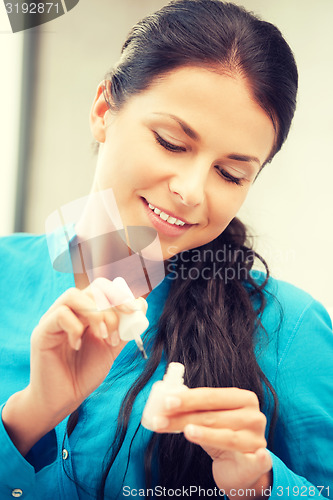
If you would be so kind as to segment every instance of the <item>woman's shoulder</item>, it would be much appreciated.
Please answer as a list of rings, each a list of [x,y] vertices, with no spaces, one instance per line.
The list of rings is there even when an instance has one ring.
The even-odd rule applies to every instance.
[[[35,250],[38,246],[42,246],[45,242],[46,237],[45,234],[19,233],[14,233],[7,236],[0,236],[0,252],[1,258],[6,258],[7,255],[9,259],[21,254],[26,254],[27,251],[31,251]]]
[[[6,311],[7,320],[14,321],[16,317],[26,321],[32,310],[39,318],[50,306],[67,288],[74,286],[73,274],[62,272],[57,272],[54,268],[51,251],[52,246],[57,249],[61,249],[58,243],[59,239],[55,234],[39,234],[18,233],[0,238],[0,307],[2,311]],[[26,304],[26,308],[22,309],[20,304]],[[32,320],[36,322],[36,316]]]
[[[297,286],[289,282],[269,276],[263,289],[264,294],[266,301],[265,314],[271,314],[278,310],[283,314],[288,316],[289,320],[293,317],[297,318],[309,308],[316,307],[325,311],[324,306],[309,293]],[[266,274],[260,271],[252,271],[251,275],[257,284],[262,285],[265,281],[267,277]]]
[[[4,236],[0,238],[0,267],[2,279],[7,274],[14,275],[24,269],[40,268],[48,259],[48,249],[45,235],[39,235],[27,233],[15,233],[8,236]]]
[[[266,300],[266,305],[260,320],[267,336],[261,334],[257,339],[257,350],[265,344],[265,338],[269,340],[268,344],[278,356],[277,362],[279,365],[296,346],[300,357],[304,351],[320,349],[324,344],[331,350],[333,346],[332,323],[331,318],[324,306],[309,293],[290,283],[270,276],[264,288],[264,293]],[[265,280],[265,275],[259,272],[253,276],[257,283],[262,284]],[[264,339],[261,343],[258,339]]]
[[[47,246],[45,243],[45,235],[37,235],[25,233],[15,233],[8,236],[4,236],[0,238],[0,264],[1,286],[8,287],[8,284],[12,282],[20,281],[19,277],[27,274],[27,273],[31,274],[32,270],[36,270],[42,266],[42,263],[45,259]]]
[[[34,264],[38,267],[44,265],[53,265],[57,257],[68,251],[68,243],[74,236],[74,229],[72,226],[68,227],[59,227],[55,230],[51,232],[43,234],[22,233],[14,233],[8,236],[4,236],[0,237],[0,267],[6,263],[10,266],[16,266],[20,262],[26,266]]]

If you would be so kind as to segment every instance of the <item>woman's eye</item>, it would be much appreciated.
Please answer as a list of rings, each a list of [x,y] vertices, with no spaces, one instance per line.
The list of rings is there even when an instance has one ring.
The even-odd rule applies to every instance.
[[[154,135],[157,142],[165,149],[172,152],[185,152],[186,150],[186,148],[184,147],[175,145],[167,141],[161,137],[158,133],[154,132]]]
[[[216,167],[220,175],[228,182],[230,182],[241,186],[242,184],[242,179],[232,176],[231,174],[222,168],[218,166]]]
[[[186,152],[186,148],[182,146],[178,146],[169,142],[164,139],[156,132],[154,132],[154,135],[157,142],[160,145],[165,149],[169,151],[178,153],[179,152]],[[233,183],[237,185],[242,185],[242,179],[233,176],[228,172],[219,166],[216,166],[217,169],[220,175],[228,182]]]

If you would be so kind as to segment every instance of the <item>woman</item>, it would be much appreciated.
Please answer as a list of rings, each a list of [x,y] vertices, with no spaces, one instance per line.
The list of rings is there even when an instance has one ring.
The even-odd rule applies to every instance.
[[[2,417],[1,442],[7,461],[2,467],[0,490],[3,498],[120,498],[130,496],[219,496],[239,497],[332,496],[330,489],[333,469],[328,438],[333,428],[331,389],[333,336],[327,312],[307,294],[287,284],[251,270],[256,255],[246,244],[246,231],[236,215],[257,175],[279,150],[287,137],[296,104],[297,72],[292,53],[278,30],[236,6],[213,0],[181,0],[167,6],[135,25],[124,45],[120,62],[98,89],[91,113],[92,133],[100,148],[91,199],[112,190],[124,227],[147,226],[156,229],[168,275],[147,297],[150,328],[145,338],[149,361],[138,358],[133,342],[127,344],[119,338],[117,310],[110,305],[119,304],[119,292],[110,280],[100,279],[99,258],[115,251],[104,242],[89,255],[93,276],[74,270],[74,276],[54,271],[49,260],[46,237],[16,235],[1,240],[3,317],[2,326]],[[139,424],[152,383],[161,379],[170,360],[185,364],[185,383],[191,388],[180,396],[167,398],[164,414],[154,420],[154,435]],[[85,242],[95,234],[90,200],[76,227],[77,239]],[[96,294],[111,307],[96,310]],[[146,302],[140,297],[134,306],[146,311]],[[29,345],[31,331],[31,369],[29,381]],[[58,235],[52,235],[52,244],[56,249]]]

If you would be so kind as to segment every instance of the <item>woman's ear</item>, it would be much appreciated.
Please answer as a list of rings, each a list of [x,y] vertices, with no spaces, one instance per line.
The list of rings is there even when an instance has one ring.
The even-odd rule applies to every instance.
[[[92,133],[94,138],[97,142],[101,143],[105,142],[106,132],[106,114],[110,109],[109,105],[105,98],[105,94],[106,96],[110,95],[110,88],[109,90],[110,82],[108,81],[104,81],[99,84],[95,98],[91,109],[90,116],[90,125]]]

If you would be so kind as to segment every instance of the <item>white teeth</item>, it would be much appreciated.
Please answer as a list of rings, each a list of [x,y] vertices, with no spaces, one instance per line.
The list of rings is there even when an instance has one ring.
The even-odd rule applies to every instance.
[[[163,218],[161,219],[165,221],[169,218],[168,214],[167,214],[163,212],[160,213],[160,218]]]
[[[174,224],[178,226],[184,226],[185,224],[186,223],[172,216],[170,216],[164,212],[163,212],[159,209],[154,207],[152,204],[148,203],[149,208],[162,218],[162,220],[166,221],[172,225]]]

